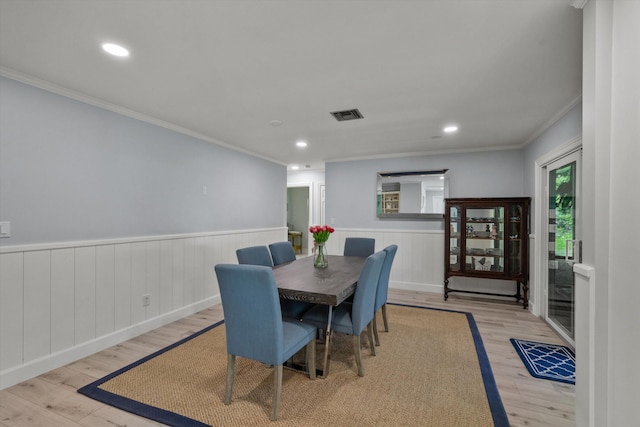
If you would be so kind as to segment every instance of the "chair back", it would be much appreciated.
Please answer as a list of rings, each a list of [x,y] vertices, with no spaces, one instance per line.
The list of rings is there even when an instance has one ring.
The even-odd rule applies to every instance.
[[[282,264],[293,261],[296,259],[295,253],[292,246],[290,242],[286,241],[283,241],[270,244],[269,247],[274,266]]]
[[[361,271],[355,293],[352,306],[351,317],[354,335],[360,334],[373,318],[374,314],[374,305],[378,281],[382,267],[386,254],[383,250],[368,257]]]
[[[284,343],[284,336],[279,297],[275,280],[271,268],[264,266],[227,264],[220,264],[215,266],[222,303],[225,322],[227,353],[255,360],[268,364],[278,365],[283,363]]]
[[[376,312],[386,303],[388,296],[388,290],[391,267],[398,247],[394,244],[383,249],[386,255],[381,271],[377,287],[376,296],[374,307],[374,312]]]
[[[351,237],[345,239],[345,243],[343,255],[346,256],[354,256],[367,257],[371,255],[375,252],[375,239],[371,238],[363,238]]]
[[[236,253],[239,264],[259,265],[264,266],[273,267],[273,263],[269,249],[265,246],[254,246],[238,249]]]

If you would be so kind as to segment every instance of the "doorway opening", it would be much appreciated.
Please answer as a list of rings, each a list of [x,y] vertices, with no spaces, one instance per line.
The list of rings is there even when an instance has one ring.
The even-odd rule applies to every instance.
[[[310,195],[310,190],[309,186],[303,186],[299,187],[287,187],[287,225],[289,233],[289,237],[292,242],[297,255],[304,254],[308,254],[309,249],[308,234],[310,215],[310,205],[309,201]]]

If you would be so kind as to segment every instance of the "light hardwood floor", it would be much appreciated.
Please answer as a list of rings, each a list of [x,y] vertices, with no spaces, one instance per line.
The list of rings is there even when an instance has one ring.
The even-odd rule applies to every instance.
[[[125,426],[130,427],[162,425],[103,404],[78,394],[77,389],[205,327],[223,318],[222,308],[218,305],[68,365],[0,391],[0,426],[22,426],[73,427],[81,426],[101,427]],[[518,338],[551,343],[563,344],[562,340],[541,320],[514,303],[454,295],[445,303],[441,294],[390,290],[389,301],[405,304],[443,308],[471,312],[479,328],[511,426],[575,426],[574,409],[574,386],[535,378],[529,375],[510,343],[508,338]],[[384,331],[380,338],[384,345]],[[389,328],[393,328],[393,318]]]

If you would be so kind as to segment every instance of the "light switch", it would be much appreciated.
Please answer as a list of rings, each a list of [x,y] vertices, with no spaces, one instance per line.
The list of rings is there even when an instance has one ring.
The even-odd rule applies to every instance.
[[[0,221],[0,238],[6,238],[10,237],[11,233],[10,226],[10,222],[8,221]]]

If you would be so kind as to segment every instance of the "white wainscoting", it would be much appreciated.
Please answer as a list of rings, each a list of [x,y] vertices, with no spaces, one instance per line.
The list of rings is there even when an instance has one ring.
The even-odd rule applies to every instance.
[[[161,236],[138,239],[0,248],[0,389],[56,368],[196,312],[220,302],[213,266],[219,263],[237,263],[235,252],[237,248],[287,240],[286,228],[247,230],[180,236]],[[345,237],[371,237],[376,239],[376,251],[389,245],[397,243],[398,249],[391,272],[390,287],[416,291],[442,293],[444,274],[444,231],[409,230],[337,229],[329,238],[327,248],[330,255],[342,255]],[[461,288],[468,287],[490,291],[514,285],[510,282],[481,279],[469,284],[459,283]],[[149,294],[150,306],[143,307],[143,294]]]
[[[598,398],[606,397],[607,392],[596,388],[595,384],[600,380],[603,385],[607,380],[607,370],[596,370],[596,359],[606,360],[606,356],[601,355],[608,350],[596,348],[596,326],[595,321],[597,316],[596,303],[596,272],[593,266],[585,264],[574,264],[573,268],[575,280],[575,353],[580,356],[576,359],[576,374],[579,384],[575,390],[576,425],[588,427],[592,427],[596,425],[595,411],[598,404]]]
[[[237,263],[235,249],[242,247],[266,244],[287,239],[286,227],[268,229],[233,231],[172,236],[160,236],[102,241],[63,243],[6,247],[0,247],[0,390],[61,366],[218,303],[220,299],[213,266],[219,263]],[[142,305],[144,294],[149,294],[149,306]]]
[[[332,234],[327,243],[327,250],[330,255],[341,255],[344,250],[344,241],[346,237],[370,237],[376,239],[376,252],[393,243],[399,246],[392,267],[390,279],[390,287],[394,288],[427,292],[443,292],[444,268],[444,231],[414,230],[386,230],[352,229],[339,229]]]

